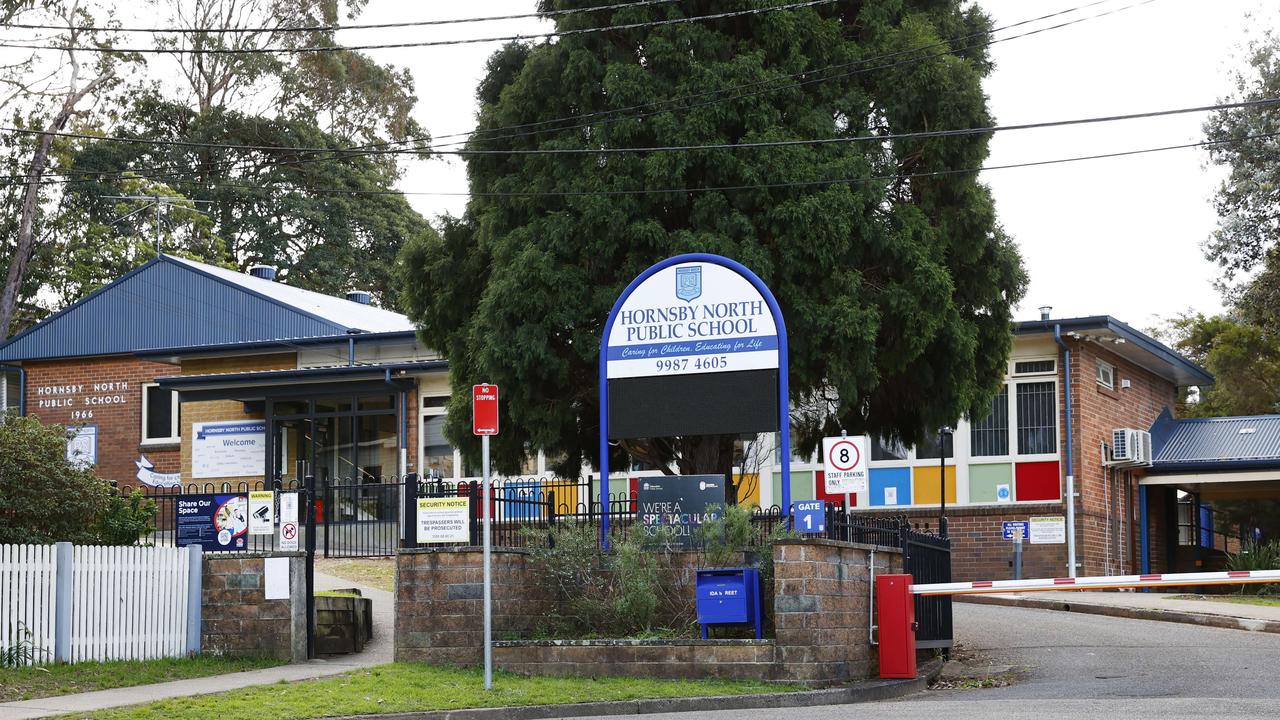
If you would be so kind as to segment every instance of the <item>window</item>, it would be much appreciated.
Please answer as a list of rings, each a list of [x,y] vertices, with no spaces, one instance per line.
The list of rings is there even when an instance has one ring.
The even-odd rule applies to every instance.
[[[1114,389],[1115,384],[1114,371],[1114,367],[1106,362],[1099,361],[1097,367],[1097,383],[1102,386],[1108,389]]]
[[[0,415],[11,409],[16,410],[19,406],[20,393],[19,378],[18,373],[6,373],[0,372]]]
[[[879,436],[871,436],[871,443],[872,447],[871,452],[873,461],[907,460],[908,455],[907,449],[902,443],[895,441],[891,441]]]
[[[1055,371],[1056,364],[1054,360],[1048,360],[1022,361],[1015,362],[1014,371],[1014,375],[1022,375],[1051,373]]]
[[[939,459],[939,433],[937,429],[930,429],[925,431],[921,442],[915,446],[915,459]],[[942,454],[949,459],[954,456],[953,446],[954,431],[949,431],[942,435]]]
[[[988,416],[979,422],[971,423],[971,454],[976,457],[983,456],[1005,456],[1009,454],[1009,398],[1008,387],[1004,386],[993,398]]]
[[[1056,389],[1054,381],[1047,382],[1024,382],[1016,385],[1017,448],[1019,455],[1050,454],[1056,453]]]
[[[175,443],[180,441],[180,408],[177,391],[162,390],[155,384],[144,384],[142,390],[142,443]]]
[[[445,408],[449,395],[424,395],[420,401],[423,409],[422,422],[422,462],[421,469],[424,476],[453,479],[455,472],[455,451],[444,435],[444,427],[447,418]]]

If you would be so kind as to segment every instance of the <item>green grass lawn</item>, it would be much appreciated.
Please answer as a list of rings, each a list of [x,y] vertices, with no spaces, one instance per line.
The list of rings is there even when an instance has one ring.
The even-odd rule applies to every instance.
[[[108,662],[102,663],[88,662],[71,665],[59,664],[41,668],[31,667],[0,669],[0,702],[25,700],[200,677],[244,671],[283,664],[283,661],[264,658],[227,658],[208,656],[200,656],[195,658]]]
[[[1260,606],[1280,607],[1280,596],[1233,595],[1178,595],[1169,597],[1170,599],[1212,601],[1210,602],[1224,602]]]
[[[798,686],[726,681],[668,681],[633,678],[534,678],[495,673],[493,692],[483,690],[482,671],[477,668],[456,668],[404,663],[395,663],[339,676],[306,681],[259,686],[224,693],[176,699],[76,716],[105,720],[210,720],[298,719],[367,714],[638,699],[728,695],[799,690]]]

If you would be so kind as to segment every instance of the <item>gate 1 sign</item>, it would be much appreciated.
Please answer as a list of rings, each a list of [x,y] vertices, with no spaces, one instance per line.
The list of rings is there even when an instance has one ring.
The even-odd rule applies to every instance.
[[[803,533],[825,533],[825,502],[820,500],[812,501],[798,501],[794,503],[794,528]]]
[[[868,467],[870,459],[868,436],[851,436],[823,438],[823,449],[825,484],[826,492],[830,494],[867,493],[869,472]]]
[[[770,307],[759,290],[748,279],[731,268],[711,262],[690,262],[667,266],[645,279],[626,299],[618,311],[606,341],[607,379],[628,378],[770,369],[779,369],[778,331]]]
[[[491,384],[478,384],[473,386],[473,435],[498,435],[499,422],[498,415],[498,386]]]
[[[246,549],[245,541],[248,529],[248,499],[246,494],[234,494],[220,495],[205,494],[201,495],[181,495],[176,497],[176,526],[175,530],[176,544],[182,546],[196,544],[209,551],[238,551]]]
[[[446,498],[417,498],[417,542],[422,544],[429,543],[469,542],[470,497],[448,497]]]
[[[646,538],[657,538],[661,528],[668,528],[673,543],[686,548],[695,547],[698,529],[703,522],[720,518],[725,501],[724,475],[688,475],[684,476],[668,476],[640,479],[638,501],[641,522]]]

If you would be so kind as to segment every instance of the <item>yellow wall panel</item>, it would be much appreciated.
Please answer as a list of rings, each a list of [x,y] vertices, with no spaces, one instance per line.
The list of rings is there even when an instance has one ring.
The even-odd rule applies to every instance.
[[[935,466],[919,466],[913,468],[912,476],[913,482],[913,504],[940,504],[939,479],[939,468]],[[950,504],[956,503],[956,478],[954,465],[947,465],[945,471],[946,493],[946,502]]]

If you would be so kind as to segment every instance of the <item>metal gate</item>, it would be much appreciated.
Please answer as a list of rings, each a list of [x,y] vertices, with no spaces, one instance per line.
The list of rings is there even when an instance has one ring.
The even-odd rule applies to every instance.
[[[949,538],[914,530],[904,521],[899,530],[905,573],[911,575],[913,584],[951,583],[951,542]],[[918,648],[951,648],[953,643],[952,600],[951,596],[926,596],[916,595],[914,601],[917,626],[916,643]]]
[[[375,482],[353,483],[330,485],[323,490],[323,506],[317,508],[317,535],[322,538],[323,555],[327,558],[341,558],[393,556],[401,542],[402,501],[405,491],[405,479],[393,478]],[[408,480],[416,485],[416,479],[411,475]]]

